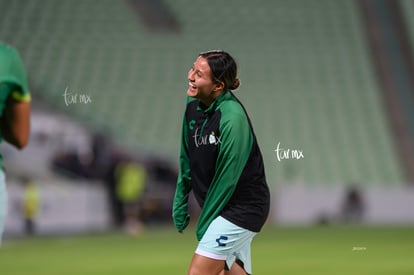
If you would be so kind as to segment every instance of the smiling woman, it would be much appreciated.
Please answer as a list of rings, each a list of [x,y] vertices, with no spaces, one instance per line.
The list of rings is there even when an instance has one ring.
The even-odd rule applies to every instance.
[[[191,68],[188,73],[189,87],[186,94],[191,97],[198,98],[201,102],[207,106],[224,90],[236,90],[241,83],[237,77],[237,66],[233,58],[232,58],[226,53],[219,51],[211,51],[209,52],[201,53]]]
[[[173,218],[177,229],[180,233],[187,227],[190,218],[187,212],[188,194],[192,190],[202,210],[197,225],[197,236],[199,243],[189,268],[188,274],[251,274],[250,244],[253,238],[261,229],[268,215],[270,200],[269,190],[266,181],[262,156],[249,118],[243,106],[230,90],[238,88],[240,82],[237,76],[237,65],[233,58],[225,51],[208,51],[200,54],[188,73],[189,86],[187,92],[188,102],[184,117],[180,161],[180,169],[173,206]]]
[[[207,106],[211,104],[215,97],[217,97],[220,91],[219,88],[223,89],[222,88],[212,81],[211,71],[208,64],[207,60],[201,56],[199,56],[191,69],[188,71],[189,87],[187,91],[187,95],[191,97],[197,98]]]

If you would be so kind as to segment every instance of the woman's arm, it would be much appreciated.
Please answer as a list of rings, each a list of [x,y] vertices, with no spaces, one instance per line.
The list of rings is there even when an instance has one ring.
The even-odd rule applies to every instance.
[[[172,215],[174,223],[178,231],[181,232],[186,228],[189,222],[190,218],[188,211],[188,202],[189,194],[191,190],[191,184],[190,167],[188,155],[188,146],[187,129],[185,116],[184,115],[182,130],[182,136],[180,156],[180,166],[179,173],[177,181],[176,189],[173,202],[173,208]]]
[[[7,101],[6,107],[4,111],[0,126],[2,135],[5,140],[19,149],[23,149],[27,144],[29,140],[30,130],[30,101],[16,101],[13,97],[9,97]]]
[[[2,137],[8,142],[19,149],[21,149],[26,146],[29,140],[30,126],[30,95],[25,67],[21,58],[17,51],[13,48],[4,44],[0,44],[0,55],[2,63],[2,68],[0,77],[4,95],[6,94],[7,98],[5,106],[1,114],[0,128]]]

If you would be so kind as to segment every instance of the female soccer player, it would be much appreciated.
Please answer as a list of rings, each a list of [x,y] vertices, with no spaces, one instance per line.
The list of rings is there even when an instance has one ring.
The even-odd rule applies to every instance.
[[[256,233],[260,231],[268,215],[270,199],[269,190],[266,182],[263,161],[250,120],[243,106],[231,91],[237,89],[240,83],[237,77],[237,66],[235,60],[225,51],[208,51],[200,54],[188,73],[189,86],[187,91],[188,99],[183,122],[182,140],[180,156],[180,168],[173,205],[173,220],[178,231],[183,232],[189,222],[187,207],[189,192],[192,190],[202,210],[199,218],[196,231],[199,242],[188,271],[188,275],[239,274],[251,274],[250,244]]]
[[[4,44],[0,43],[0,141],[5,140],[19,149],[22,149],[28,143],[30,127],[30,94],[29,94],[26,74],[23,63],[18,53],[12,48]],[[0,243],[2,235],[7,209],[7,196],[6,192],[4,168],[3,169],[1,154],[0,157]]]

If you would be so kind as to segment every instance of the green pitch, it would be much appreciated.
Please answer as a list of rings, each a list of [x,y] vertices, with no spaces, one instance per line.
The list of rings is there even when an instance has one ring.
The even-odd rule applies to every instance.
[[[0,274],[5,275],[72,275],[147,274],[156,275],[161,274],[184,275],[196,245],[194,229],[187,230],[182,236],[171,229],[148,229],[140,237],[130,237],[118,234],[93,235],[61,238],[54,237],[47,238],[43,237],[15,240],[5,240],[0,251]],[[268,275],[279,274],[288,275],[305,274],[359,274],[363,275],[400,274],[414,274],[414,228],[323,227],[307,228],[275,228],[267,227],[252,241],[254,275],[264,274]]]

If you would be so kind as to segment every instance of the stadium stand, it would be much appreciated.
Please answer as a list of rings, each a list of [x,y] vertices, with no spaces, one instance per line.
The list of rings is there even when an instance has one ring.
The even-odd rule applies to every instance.
[[[405,29],[407,32],[408,40],[411,52],[411,57],[413,57],[414,55],[414,4],[412,1],[400,0],[401,11],[404,17],[403,20],[405,23]],[[410,122],[411,132],[414,138],[414,108],[409,105],[412,108],[409,110],[407,110],[407,115]],[[411,62],[411,66],[409,69],[411,74],[408,77],[411,81],[412,86],[414,82],[412,76],[414,68]],[[405,96],[406,99],[410,97],[414,105],[414,91],[411,90],[411,94]],[[414,62],[413,60],[410,61]]]
[[[97,0],[93,1],[61,1],[45,0],[40,3],[33,1],[2,1],[0,3],[0,40],[17,46],[27,64],[34,98],[38,98],[96,130],[107,129],[119,142],[132,149],[161,154],[178,162],[179,140],[187,83],[187,70],[199,52],[214,48],[221,48],[233,54],[239,64],[242,85],[236,92],[249,111],[265,160],[269,183],[274,184],[293,182],[332,184],[356,183],[397,185],[404,182],[375,77],[356,1],[306,0],[252,1],[199,1],[169,0],[163,1],[176,16],[181,31],[173,33],[150,32],[137,20],[137,16],[126,1]],[[277,160],[275,149],[278,143],[285,149],[303,150],[304,159]],[[65,90],[78,96],[76,104],[67,105],[64,99]],[[79,103],[80,95],[88,95],[93,102],[87,104]],[[412,7],[411,1],[404,1],[406,5]]]
[[[365,30],[380,89],[390,128],[398,153],[401,167],[408,182],[414,182],[414,172],[412,168],[414,165],[414,146],[412,141],[414,140],[414,81],[411,76],[414,74],[414,61],[406,24],[400,3],[399,1],[383,0],[363,0],[358,2],[360,4],[363,20],[365,24]]]
[[[402,5],[402,10],[408,31],[409,36],[411,45],[411,48],[414,49],[414,16],[413,18],[414,12],[414,2],[413,2],[409,0],[401,0],[400,3],[401,7]]]

